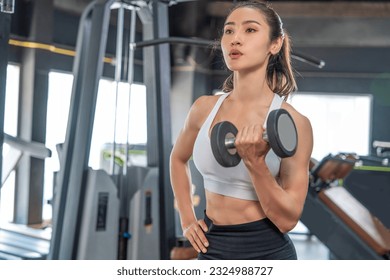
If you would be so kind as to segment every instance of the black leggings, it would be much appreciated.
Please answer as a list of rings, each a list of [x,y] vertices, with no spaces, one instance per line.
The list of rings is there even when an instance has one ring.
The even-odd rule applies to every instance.
[[[297,257],[294,245],[287,234],[281,233],[275,225],[267,218],[262,219],[258,221],[234,225],[215,225],[209,217],[205,214],[204,220],[208,227],[208,231],[204,233],[209,242],[209,246],[206,253],[198,253],[198,260],[287,260],[296,260]]]

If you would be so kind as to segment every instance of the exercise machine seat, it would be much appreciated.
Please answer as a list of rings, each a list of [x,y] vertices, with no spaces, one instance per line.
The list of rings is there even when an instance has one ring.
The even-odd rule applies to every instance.
[[[322,202],[328,206],[333,211],[359,236],[376,252],[380,255],[384,255],[390,253],[390,230],[384,226],[378,218],[374,216],[355,198],[343,187],[339,186],[333,186],[319,192],[318,196]]]

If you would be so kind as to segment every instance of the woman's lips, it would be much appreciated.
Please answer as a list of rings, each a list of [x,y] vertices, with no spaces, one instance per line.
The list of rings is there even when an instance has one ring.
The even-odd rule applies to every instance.
[[[236,50],[231,50],[229,54],[229,57],[233,59],[236,59],[240,57],[241,55],[242,57],[242,53],[240,51]]]

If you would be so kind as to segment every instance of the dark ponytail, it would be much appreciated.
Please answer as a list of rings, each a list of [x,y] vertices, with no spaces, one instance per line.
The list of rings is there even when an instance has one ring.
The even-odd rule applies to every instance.
[[[224,82],[222,87],[222,91],[224,92],[228,92],[232,91],[234,87],[233,80],[233,74],[232,72]]]
[[[268,86],[276,93],[280,96],[285,97],[286,100],[289,94],[297,89],[297,87],[293,71],[291,64],[291,55],[290,42],[288,34],[284,33],[283,44],[281,50],[276,54],[270,56],[267,67],[266,76]]]

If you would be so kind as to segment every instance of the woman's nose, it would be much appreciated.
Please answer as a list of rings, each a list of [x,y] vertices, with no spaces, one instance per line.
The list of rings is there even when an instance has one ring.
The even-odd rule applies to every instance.
[[[231,45],[233,46],[237,45],[241,45],[241,39],[238,33],[235,33],[233,38],[232,39]]]

